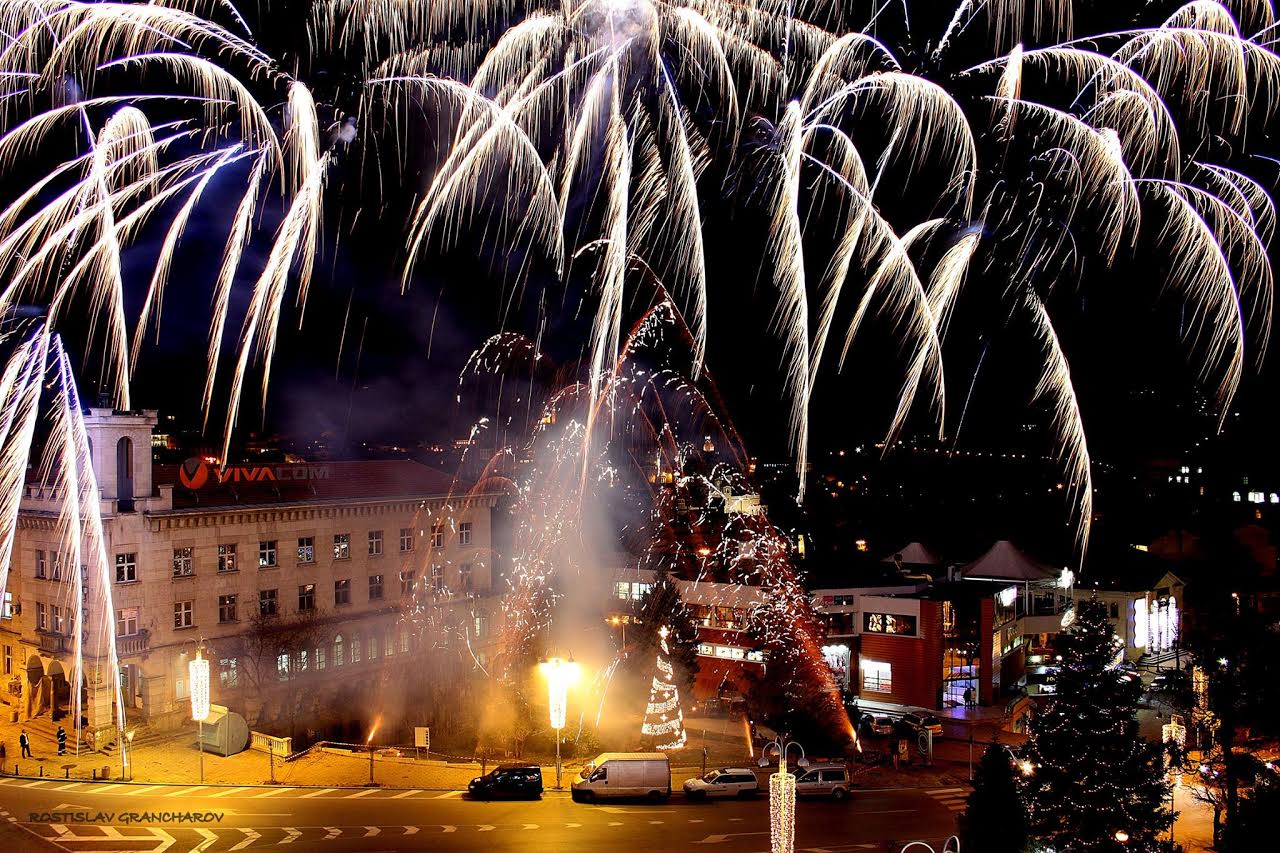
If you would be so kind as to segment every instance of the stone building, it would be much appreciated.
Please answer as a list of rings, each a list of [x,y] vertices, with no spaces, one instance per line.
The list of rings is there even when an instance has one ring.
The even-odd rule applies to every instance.
[[[114,634],[119,660],[119,682],[129,723],[171,729],[189,721],[188,662],[201,644],[212,663],[212,697],[251,721],[287,719],[289,726],[326,726],[308,717],[317,707],[338,702],[344,685],[392,682],[420,654],[425,624],[443,623],[478,667],[484,664],[498,587],[493,537],[496,494],[476,494],[446,474],[408,460],[245,465],[220,470],[208,460],[190,460],[182,466],[152,466],[150,448],[156,413],[91,409],[86,415],[111,571],[109,615],[99,578],[89,577],[82,593],[87,604],[83,650],[86,678],[83,708],[87,731],[114,731],[114,703],[103,638]],[[68,713],[74,649],[72,576],[63,564],[56,501],[33,481],[22,501],[0,637],[8,702],[21,720]]]

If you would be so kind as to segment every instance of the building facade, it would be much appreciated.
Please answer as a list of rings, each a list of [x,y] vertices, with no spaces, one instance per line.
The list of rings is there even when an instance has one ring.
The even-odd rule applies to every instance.
[[[155,412],[124,413],[93,409],[86,415],[111,572],[108,614],[99,577],[86,577],[83,657],[87,683],[82,710],[88,731],[114,730],[113,690],[103,638],[114,635],[119,662],[119,685],[128,720],[166,729],[189,720],[188,662],[201,645],[213,664],[212,699],[254,720],[283,719],[308,725],[298,696],[323,705],[343,683],[383,681],[397,666],[408,666],[424,641],[424,626],[444,627],[464,639],[469,653],[482,664],[490,638],[498,574],[492,542],[496,496],[461,490],[448,475],[408,460],[231,466],[221,471],[208,460],[190,460],[182,466],[152,466],[150,453]],[[54,497],[33,482],[22,501],[9,581],[11,604],[0,624],[5,653],[8,700],[22,719],[68,713],[75,649],[71,590]],[[268,707],[273,695],[293,704],[289,711]]]

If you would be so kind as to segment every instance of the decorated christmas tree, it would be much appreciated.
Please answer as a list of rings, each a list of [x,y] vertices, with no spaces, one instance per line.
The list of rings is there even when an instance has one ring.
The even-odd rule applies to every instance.
[[[1026,787],[1031,833],[1042,846],[1064,853],[1154,853],[1168,848],[1162,837],[1173,819],[1165,804],[1169,789],[1163,773],[1161,748],[1140,738],[1136,712],[1141,687],[1137,682],[1124,679],[1117,667],[1123,655],[1123,644],[1117,640],[1103,605],[1095,600],[1078,603],[1076,618],[1070,629],[1059,634],[1054,649],[1061,658],[1054,699],[1032,721],[1025,756],[1030,762]]]
[[[1007,747],[993,743],[985,751],[974,775],[973,789],[968,798],[966,811],[960,819],[961,833],[964,838],[965,848],[990,853],[1023,853],[1027,848],[1028,839],[1024,805],[1022,800],[1015,760]]]
[[[641,731],[643,745],[663,751],[679,749],[685,745],[687,739],[679,697],[679,690],[675,683],[667,640],[669,631],[664,625],[659,631],[659,650]]]

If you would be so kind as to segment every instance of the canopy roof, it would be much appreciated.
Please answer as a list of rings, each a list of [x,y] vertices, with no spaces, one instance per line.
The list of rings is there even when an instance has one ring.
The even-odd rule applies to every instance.
[[[925,546],[918,542],[913,541],[902,548],[883,558],[881,563],[894,564],[899,558],[904,565],[921,565],[934,566],[942,564],[942,560]]]
[[[1054,569],[1029,557],[1010,542],[1006,540],[999,540],[985,554],[962,568],[961,573],[964,578],[1011,580],[1011,581],[1040,581],[1055,578],[1059,574]]]

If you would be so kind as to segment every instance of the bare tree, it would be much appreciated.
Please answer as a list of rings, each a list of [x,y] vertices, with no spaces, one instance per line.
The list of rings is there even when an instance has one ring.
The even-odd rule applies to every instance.
[[[255,723],[270,716],[288,715],[290,730],[297,713],[297,698],[307,691],[296,691],[288,682],[296,676],[300,661],[306,660],[308,668],[316,665],[311,659],[316,649],[327,643],[327,617],[313,609],[288,616],[273,615],[269,616],[255,615],[250,622],[248,629],[232,639],[222,655],[236,658],[237,681],[246,718]]]

